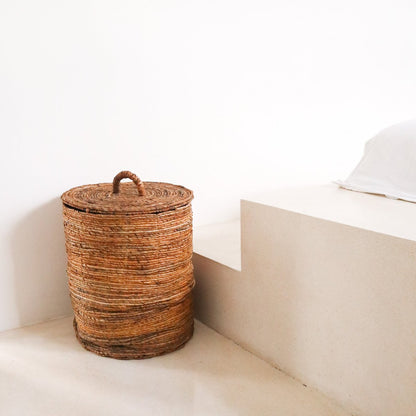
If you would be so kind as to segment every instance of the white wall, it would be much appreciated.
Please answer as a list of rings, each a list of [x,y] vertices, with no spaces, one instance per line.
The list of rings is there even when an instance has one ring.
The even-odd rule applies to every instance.
[[[119,170],[130,169],[146,180],[158,180],[184,184],[195,191],[195,224],[227,220],[238,215],[239,197],[244,193],[306,182],[324,182],[346,176],[360,157],[363,142],[386,125],[413,117],[416,101],[414,29],[416,6],[412,1],[352,1],[346,2],[294,0],[286,1],[201,0],[129,1],[0,0],[0,119],[2,194],[0,209],[0,329],[6,329],[57,316],[70,310],[64,271],[65,263],[59,197],[62,192],[75,185],[111,180]]]

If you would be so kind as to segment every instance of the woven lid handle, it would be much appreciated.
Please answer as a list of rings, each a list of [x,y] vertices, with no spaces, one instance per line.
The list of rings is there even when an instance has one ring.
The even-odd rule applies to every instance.
[[[133,173],[129,171],[122,171],[116,175],[113,180],[113,194],[118,194],[120,190],[120,181],[125,178],[131,179],[136,185],[140,196],[144,196],[146,193],[144,186],[144,185],[140,179]]]

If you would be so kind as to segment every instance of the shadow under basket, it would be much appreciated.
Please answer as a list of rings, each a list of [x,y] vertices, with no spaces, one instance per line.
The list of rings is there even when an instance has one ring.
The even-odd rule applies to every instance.
[[[181,347],[193,336],[193,323],[192,289],[194,285],[192,258],[192,191],[180,186],[156,182],[143,182],[131,172],[123,171],[116,176],[113,182],[75,187],[62,195],[67,258],[67,270],[71,300],[74,313],[74,329],[79,342],[88,350],[100,355],[121,359],[147,358],[171,352]],[[134,183],[119,183],[124,178],[130,178]]]

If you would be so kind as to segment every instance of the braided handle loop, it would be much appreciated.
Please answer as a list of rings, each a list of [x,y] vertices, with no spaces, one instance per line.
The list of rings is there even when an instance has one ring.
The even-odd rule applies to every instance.
[[[136,185],[140,196],[144,196],[146,193],[144,186],[144,185],[140,179],[133,173],[129,171],[122,171],[116,175],[113,180],[113,194],[118,194],[120,190],[120,181],[125,178],[131,179]]]

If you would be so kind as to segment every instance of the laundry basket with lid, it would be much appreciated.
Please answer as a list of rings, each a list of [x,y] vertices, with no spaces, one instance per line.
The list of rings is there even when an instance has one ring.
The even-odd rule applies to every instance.
[[[146,358],[166,353],[181,347],[191,338],[193,331],[192,290],[194,285],[192,261],[192,191],[181,186],[156,182],[143,182],[131,172],[124,171],[115,176],[113,182],[81,186],[69,190],[62,195],[67,258],[67,271],[71,300],[74,313],[74,327],[78,339],[85,348],[100,355],[123,359]],[[120,183],[122,178],[129,178],[134,182]]]

